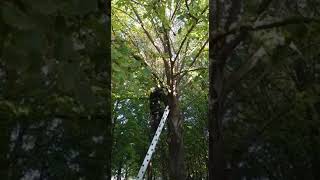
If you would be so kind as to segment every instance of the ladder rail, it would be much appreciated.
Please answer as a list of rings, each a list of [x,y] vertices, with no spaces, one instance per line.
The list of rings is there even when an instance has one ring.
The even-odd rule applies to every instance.
[[[166,106],[166,107],[160,122],[155,134],[152,140],[146,155],[142,164],[139,171],[137,178],[137,180],[143,180],[143,178],[149,163],[155,150],[157,144],[161,133],[167,119],[167,117],[169,113],[169,106]]]

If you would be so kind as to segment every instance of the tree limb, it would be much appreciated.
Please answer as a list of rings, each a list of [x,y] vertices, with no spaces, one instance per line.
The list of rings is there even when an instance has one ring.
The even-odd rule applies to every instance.
[[[165,58],[164,58],[160,49],[158,46],[156,46],[155,42],[150,34],[146,29],[142,20],[136,9],[131,5],[133,4],[130,4],[130,5],[136,16],[144,32],[148,38],[149,40],[156,49],[161,56],[164,60],[165,62]]]
[[[164,83],[161,79],[155,72],[152,68],[147,62],[145,59],[139,56],[132,53],[132,57],[138,61],[143,63],[142,64],[146,67],[145,68],[149,69],[149,70],[152,74],[156,81],[160,81],[158,82],[162,85],[164,85]]]
[[[183,40],[182,41],[182,42],[179,47],[176,55],[173,61],[175,62],[177,59],[183,46],[189,35],[198,23],[199,21],[198,19],[190,28],[187,32]],[[207,6],[202,10],[201,15],[208,9],[208,6]]]
[[[189,67],[193,66],[193,65],[204,49],[207,44],[208,44],[209,40],[209,38],[207,38],[207,39],[203,44],[198,52],[195,56],[193,60],[190,64]]]
[[[182,74],[181,77],[181,78],[185,75],[190,72],[204,70],[208,70],[208,67],[198,67],[200,68],[189,69],[181,71],[174,75],[176,76],[180,74]]]
[[[282,27],[284,26],[297,24],[308,23],[320,23],[320,19],[317,19],[305,17],[291,17],[271,23],[268,23],[260,25],[252,26],[254,25],[241,25],[230,30],[226,32],[222,33],[217,33],[213,38],[213,42],[217,42],[218,40],[222,39],[231,34],[234,34],[240,31],[254,31],[265,30],[269,29]]]
[[[180,6],[181,4],[181,0],[179,0],[179,2],[177,4],[171,17],[170,20],[171,21],[174,19],[176,12]]]

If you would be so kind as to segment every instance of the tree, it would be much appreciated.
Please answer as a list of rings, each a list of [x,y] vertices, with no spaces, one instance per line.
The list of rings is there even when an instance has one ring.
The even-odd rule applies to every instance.
[[[183,120],[181,112],[180,103],[181,87],[187,84],[197,75],[196,71],[203,69],[204,62],[198,60],[204,55],[203,51],[207,45],[206,28],[207,27],[206,14],[208,7],[205,1],[188,1],[184,2],[180,1],[138,1],[140,2],[120,0],[114,2],[114,24],[120,25],[121,29],[113,30],[121,36],[124,36],[126,41],[134,50],[131,56],[143,63],[148,70],[150,70],[155,81],[159,83],[168,90],[168,101],[170,110],[169,119],[169,159],[170,179],[186,179],[183,136],[182,130],[183,128]]]
[[[111,179],[111,132],[112,128],[111,119],[110,97],[111,91],[110,45],[111,35],[110,9],[111,1],[57,1],[28,1],[4,1],[0,3],[0,109],[1,131],[1,177],[8,179],[19,179],[31,176],[42,179],[72,179],[84,177],[90,179]]]
[[[241,80],[259,64],[260,59],[266,55],[266,43],[261,42],[256,45],[257,39],[264,37],[263,35],[258,37],[254,36],[257,31],[261,31],[265,32],[290,25],[297,24],[319,22],[319,18],[312,17],[308,12],[293,12],[294,15],[292,15],[291,7],[285,3],[281,3],[270,0],[264,0],[259,3],[255,1],[226,1],[210,0],[210,21],[209,59],[210,63],[209,68],[209,81],[210,85],[209,92],[209,161],[209,179],[228,179],[227,161],[225,156],[226,152],[224,140],[224,130],[227,125],[223,122],[227,119],[227,113],[230,109],[230,102],[237,87],[241,85]],[[243,62],[240,55],[241,51],[247,48],[252,48],[256,50]],[[281,7],[287,10],[276,11],[277,8],[268,8],[270,7]],[[267,74],[261,73],[257,79],[258,81]],[[272,38],[276,40],[277,34],[273,34]],[[279,20],[279,16],[286,17]]]

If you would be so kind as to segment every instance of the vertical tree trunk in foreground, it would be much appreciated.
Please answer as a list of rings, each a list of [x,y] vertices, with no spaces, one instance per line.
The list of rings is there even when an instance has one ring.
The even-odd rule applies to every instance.
[[[106,41],[107,50],[106,48],[107,54],[106,61],[107,61],[105,70],[107,75],[106,76],[106,84],[109,90],[108,94],[106,98],[107,105],[106,110],[107,108],[106,116],[107,114],[106,123],[106,145],[106,149],[101,153],[105,153],[107,154],[105,167],[104,171],[106,172],[106,178],[107,180],[111,180],[112,175],[111,170],[111,155],[113,140],[113,135],[112,131],[113,127],[112,117],[111,106],[111,58],[111,0],[107,0],[106,2],[104,1],[100,1],[103,3],[106,3],[106,16],[107,20],[106,25],[106,32],[107,36]]]
[[[222,74],[223,76],[221,67],[219,63],[212,61],[217,58],[212,56],[213,52],[210,52],[209,79],[210,86],[209,93],[209,116],[208,114],[209,121],[208,126],[209,124],[209,180],[216,179],[222,180],[226,179],[224,171],[225,171],[225,164],[223,145],[222,121],[223,117],[223,108],[222,99],[220,99],[221,95],[221,89],[222,78],[221,80]]]
[[[214,42],[213,39],[214,32],[218,31],[218,18],[216,11],[219,7],[218,7],[219,2],[215,0],[210,0],[209,3],[209,67],[209,111],[208,115],[209,137],[209,180],[222,180],[227,179],[224,172],[225,168],[225,163],[223,145],[222,122],[223,114],[222,110],[223,102],[221,95],[222,95],[223,77],[223,68],[224,66],[223,61],[219,55],[219,51],[222,45],[217,42]]]

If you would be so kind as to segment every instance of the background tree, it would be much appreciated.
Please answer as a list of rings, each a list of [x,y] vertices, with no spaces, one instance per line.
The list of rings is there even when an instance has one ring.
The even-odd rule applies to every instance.
[[[113,24],[120,29],[113,29],[116,35],[123,38],[130,45],[133,50],[130,52],[132,57],[143,64],[151,73],[156,82],[158,82],[168,90],[168,102],[170,110],[168,128],[169,135],[168,139],[169,147],[169,159],[170,179],[186,179],[185,162],[185,156],[182,131],[183,127],[183,121],[180,104],[181,91],[181,87],[186,86],[194,77],[198,75],[196,71],[203,69],[205,62],[198,60],[206,53],[202,53],[206,46],[208,41],[207,32],[207,20],[206,15],[208,8],[206,1],[175,1],[171,0],[165,1],[139,1],[139,2],[124,0],[114,1]]]
[[[198,57],[191,69],[185,69],[186,74],[179,84],[179,103],[183,121],[183,146],[185,154],[184,158],[186,179],[207,179],[210,172],[210,178],[239,179],[318,179],[319,175],[319,132],[319,34],[319,2],[310,0],[302,1],[236,1],[233,5],[227,1],[219,2],[220,12],[220,16],[219,28],[211,34],[210,53],[214,52],[214,58],[220,58],[221,61],[210,61],[217,68],[213,71],[221,76],[213,76],[207,72],[207,49]],[[114,147],[114,157],[123,160],[119,172],[120,162],[113,163],[113,174],[121,173],[120,177],[135,177],[149,145],[148,99],[150,88],[159,82],[166,82],[161,56],[150,42],[134,12],[127,2],[120,1],[114,6],[113,17],[113,70],[117,75],[113,75],[113,98],[115,106],[115,126],[114,131],[117,135]],[[210,118],[220,118],[221,144],[214,142],[222,158],[213,165],[212,156],[212,145],[208,144],[210,133],[213,140],[217,131],[211,131],[215,121],[207,121],[208,105],[208,93],[208,74],[211,79],[210,83],[219,83],[209,92],[212,99],[212,90],[216,90],[220,97],[218,107],[221,114],[210,114]],[[144,6],[150,2],[131,2],[139,14],[146,29],[155,40],[157,35],[150,20],[155,20],[155,24],[159,25],[156,14],[151,10],[145,15]],[[169,160],[170,156],[160,153],[159,148],[153,156],[153,178],[168,178],[169,168],[162,163]],[[195,19],[188,15],[186,4],[182,2],[185,12],[181,13],[187,17],[185,24],[190,24]],[[199,39],[191,33],[188,47],[190,52],[194,49],[192,43]],[[167,142],[163,140],[169,128],[165,127],[159,146],[166,147]],[[196,26],[193,32],[202,36],[205,43],[205,32]],[[186,66],[193,61],[186,56]],[[191,13],[192,1],[187,1]],[[161,39],[155,44],[161,47]],[[214,172],[221,169],[220,174]],[[214,169],[208,170],[208,165]],[[142,53],[149,53],[148,57]],[[197,13],[202,13],[201,8]],[[134,138],[131,134],[139,138]]]
[[[5,179],[22,179],[26,178],[37,179],[77,179],[81,178],[92,179],[111,179],[111,132],[112,128],[111,119],[110,97],[111,71],[110,51],[111,29],[110,9],[111,1],[62,1],[58,0],[46,1],[21,1],[1,1],[0,6],[0,98],[1,144],[1,177]]]
[[[307,31],[311,30],[319,26],[319,13],[312,7],[320,5],[315,1],[289,1],[277,2],[272,0],[254,1],[222,1],[210,0],[210,51],[209,80],[210,84],[209,99],[209,179],[225,179],[229,178],[233,179],[233,173],[232,171],[242,165],[237,164],[233,167],[231,157],[228,153],[231,147],[227,146],[224,139],[229,139],[228,128],[234,127],[232,121],[237,121],[239,113],[236,109],[240,108],[242,101],[238,101],[239,99],[246,100],[241,98],[237,91],[239,87],[246,86],[251,93],[254,88],[260,87],[260,83],[265,83],[265,77],[271,73],[275,73],[274,68],[283,65],[295,72],[288,64],[285,60],[289,55],[285,52],[289,50],[301,55],[296,45],[297,34],[292,33],[292,28],[307,30],[302,34],[307,36]],[[270,114],[261,122],[264,122],[262,129],[266,128],[273,121],[275,114],[279,113],[279,116],[292,109],[283,108],[286,110],[278,112],[283,106],[276,108],[282,102],[277,100],[274,104],[270,103],[266,105],[258,107],[261,114],[259,118],[264,114],[260,111],[270,109]],[[311,73],[306,72],[315,68],[316,63],[307,70],[305,64],[302,60],[298,60],[300,65],[293,65],[297,68],[305,72],[301,77],[312,77]],[[248,123],[249,138],[256,142],[256,133],[263,130],[252,130],[252,124]],[[269,178],[286,178],[281,174],[274,174],[272,169],[266,169]],[[268,99],[279,97],[269,89],[263,88],[265,93],[269,94]],[[241,141],[239,145],[248,148],[252,148],[251,143]],[[255,75],[245,84],[243,82],[251,73]],[[291,82],[285,81],[285,76],[280,78],[282,81],[278,83]],[[287,70],[281,69],[281,74],[285,75]],[[258,176],[264,176],[257,172],[258,175],[250,175],[250,177]],[[255,97],[249,99],[252,101],[259,99]],[[277,144],[269,143],[270,147]],[[272,86],[268,82],[265,86]],[[254,109],[253,105],[247,108]],[[266,146],[260,149],[267,150]],[[294,174],[294,177],[303,177]],[[235,133],[229,134],[235,137]],[[302,58],[306,61],[309,58]],[[234,176],[239,178],[239,174]],[[312,132],[318,132],[317,129]],[[253,116],[249,119],[253,120]],[[314,133],[314,137],[318,136]],[[284,170],[280,170],[282,174]],[[279,57],[279,54],[284,55]]]

